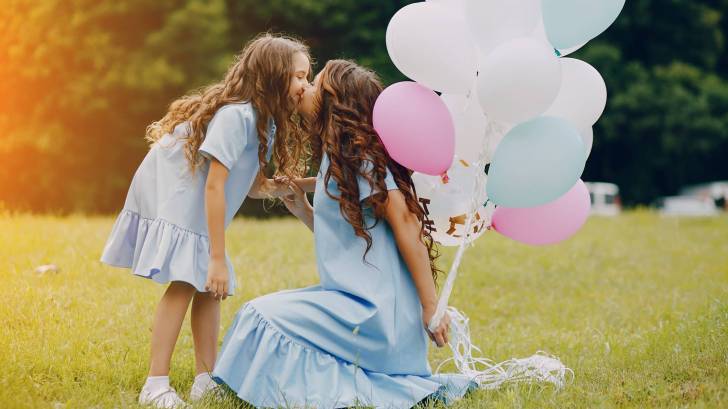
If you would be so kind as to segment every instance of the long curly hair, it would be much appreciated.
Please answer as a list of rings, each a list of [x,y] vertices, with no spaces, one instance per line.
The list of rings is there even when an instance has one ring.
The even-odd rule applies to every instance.
[[[426,225],[426,215],[424,209],[420,206],[410,171],[393,160],[388,154],[373,126],[372,117],[374,105],[383,88],[376,74],[348,60],[330,60],[320,74],[320,94],[316,96],[316,113],[306,120],[306,129],[321,138],[311,138],[312,164],[320,165],[324,152],[328,156],[330,163],[324,178],[324,187],[332,179],[337,183],[340,193],[339,197],[326,190],[326,195],[339,202],[341,214],[347,222],[351,224],[357,236],[366,241],[366,248],[363,259],[372,247],[372,239],[365,222],[359,194],[358,175],[366,179],[373,191],[380,192],[368,198],[365,204],[373,209],[376,220],[375,225],[383,218],[387,199],[385,179],[388,168],[405,199],[409,211],[415,215],[421,224],[421,238],[428,251],[433,278],[436,283],[439,270],[435,262],[439,255]]]
[[[284,36],[265,33],[248,42],[229,68],[223,80],[193,92],[174,101],[163,118],[147,127],[146,138],[152,144],[167,133],[171,133],[178,124],[188,121],[190,125],[184,148],[190,169],[193,173],[205,159],[197,152],[204,140],[207,126],[217,111],[225,105],[232,103],[250,102],[257,112],[256,128],[259,140],[258,155],[261,170],[269,165],[266,156],[268,144],[269,122],[272,117],[276,127],[273,157],[277,173],[291,177],[298,176],[302,170],[306,134],[301,130],[300,121],[295,114],[295,105],[289,96],[290,81],[294,73],[292,58],[297,53],[303,53],[311,61],[308,47],[300,41]]]

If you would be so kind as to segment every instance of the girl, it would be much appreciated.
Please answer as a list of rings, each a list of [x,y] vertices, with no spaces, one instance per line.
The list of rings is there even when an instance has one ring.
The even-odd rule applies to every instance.
[[[215,379],[228,385],[242,399],[258,407],[312,407],[326,408],[360,406],[409,408],[428,397],[451,399],[461,396],[472,384],[463,376],[432,376],[427,358],[427,335],[440,347],[448,342],[449,321],[445,321],[431,334],[425,329],[436,309],[435,273],[432,241],[424,228],[424,213],[418,202],[409,172],[389,157],[372,126],[372,108],[382,88],[375,75],[351,62],[338,60],[329,62],[304,95],[300,110],[307,115],[312,133],[321,136],[313,141],[314,162],[321,163],[315,185],[314,207],[310,206],[302,189],[294,183],[295,197],[284,199],[288,208],[314,232],[320,284],[312,287],[275,293],[252,300],[241,308],[227,334],[213,374]]]
[[[102,255],[102,262],[114,266],[129,268],[136,275],[169,284],[156,310],[152,329],[150,371],[139,397],[139,402],[165,408],[182,405],[183,401],[170,386],[168,375],[172,353],[188,306],[192,301],[191,324],[194,342],[197,375],[189,396],[194,401],[215,385],[209,375],[216,357],[221,300],[234,293],[235,278],[231,264],[225,253],[224,231],[247,196],[255,198],[277,197],[290,192],[288,185],[265,178],[263,171],[273,156],[279,175],[294,176],[298,167],[302,143],[296,124],[291,118],[309,84],[310,59],[307,47],[296,40],[265,34],[248,43],[222,81],[172,103],[166,115],[147,129],[147,137],[154,143],[134,176],[124,207],[115,224]]]

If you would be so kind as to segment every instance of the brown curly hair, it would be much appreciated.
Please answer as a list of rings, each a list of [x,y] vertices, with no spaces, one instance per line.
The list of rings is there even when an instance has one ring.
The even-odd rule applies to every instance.
[[[311,139],[312,161],[314,166],[320,165],[324,152],[328,156],[330,164],[324,176],[324,187],[333,178],[339,188],[340,196],[335,196],[326,189],[326,195],[339,202],[342,217],[353,226],[356,235],[366,241],[365,258],[372,245],[372,238],[365,223],[359,193],[358,176],[362,176],[378,194],[369,197],[365,204],[373,209],[376,220],[375,225],[383,218],[387,199],[385,179],[388,168],[406,201],[407,207],[421,223],[421,238],[428,251],[433,278],[437,282],[438,269],[435,262],[439,255],[426,225],[427,220],[425,211],[419,204],[410,171],[393,160],[388,154],[372,124],[372,114],[374,105],[383,88],[376,74],[348,60],[330,60],[320,74],[320,93],[316,97],[316,113],[306,120],[306,128],[313,135],[321,135]]]
[[[146,138],[152,144],[167,133],[171,133],[177,124],[187,121],[191,124],[185,143],[185,153],[191,172],[195,171],[204,160],[198,151],[204,139],[207,126],[217,111],[223,106],[231,103],[250,102],[257,112],[256,128],[259,140],[258,157],[261,170],[267,168],[268,124],[271,117],[276,126],[273,160],[277,167],[277,173],[292,177],[300,175],[306,142],[299,121],[294,113],[295,105],[289,96],[289,88],[293,70],[292,58],[297,53],[303,53],[311,60],[308,47],[300,41],[284,36],[265,33],[249,41],[228,70],[223,80],[182,97],[172,103],[166,115],[160,120],[147,127]]]

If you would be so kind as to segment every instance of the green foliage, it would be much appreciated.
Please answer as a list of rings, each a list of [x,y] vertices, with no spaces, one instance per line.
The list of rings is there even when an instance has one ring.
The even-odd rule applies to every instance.
[[[107,212],[119,209],[133,172],[147,150],[143,137],[145,126],[162,116],[170,101],[194,88],[219,80],[229,62],[247,40],[262,31],[284,32],[306,40],[318,62],[317,70],[330,58],[352,58],[377,71],[386,83],[405,79],[389,61],[384,40],[387,22],[408,0],[370,2],[351,0],[163,0],[152,2],[137,0],[9,0],[0,11],[0,199],[8,208],[41,211],[80,211]],[[681,186],[689,183],[728,178],[728,167],[721,161],[728,156],[728,56],[726,49],[728,0],[643,0],[627,2],[624,11],[612,28],[574,55],[594,65],[606,79],[610,95],[606,112],[596,126],[594,148],[583,178],[618,182],[626,204],[651,203],[657,196],[676,193]],[[260,214],[260,204],[248,204],[246,212]]]
[[[147,124],[163,115],[166,107],[174,97],[219,77],[233,54],[229,50],[229,30],[224,2],[195,0],[149,2],[138,0],[108,1],[80,1],[45,0],[40,2],[14,1],[2,8],[0,17],[5,23],[0,41],[0,79],[0,142],[0,199],[11,207],[38,210],[70,210],[107,211],[118,208],[134,170],[145,153],[144,130]]]

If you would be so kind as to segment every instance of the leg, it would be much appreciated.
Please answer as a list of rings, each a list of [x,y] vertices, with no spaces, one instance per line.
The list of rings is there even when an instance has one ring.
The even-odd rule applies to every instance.
[[[165,376],[169,374],[171,358],[188,306],[196,290],[189,284],[181,282],[171,282],[158,305],[155,314],[152,331],[151,350],[151,358],[149,376]]]
[[[191,322],[195,352],[196,370],[196,374],[211,372],[216,361],[218,334],[219,336],[220,316],[220,301],[214,298],[211,292],[196,292],[192,303]]]

